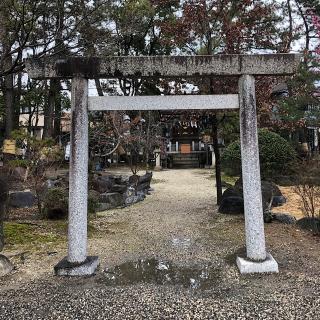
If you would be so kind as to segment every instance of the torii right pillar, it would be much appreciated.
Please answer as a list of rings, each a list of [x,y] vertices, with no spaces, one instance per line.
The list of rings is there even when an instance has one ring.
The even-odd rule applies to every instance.
[[[241,274],[252,273],[257,273],[278,272],[278,264],[270,254],[266,252],[263,212],[261,187],[260,169],[257,124],[255,88],[255,80],[253,76],[249,75],[242,75],[239,81],[240,122],[241,149],[242,169],[243,190],[245,219],[246,247],[246,258],[237,257],[237,265]]]

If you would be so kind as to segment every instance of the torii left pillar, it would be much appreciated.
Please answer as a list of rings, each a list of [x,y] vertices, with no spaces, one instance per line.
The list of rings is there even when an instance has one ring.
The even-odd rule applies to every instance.
[[[68,239],[68,256],[58,263],[54,268],[56,275],[73,276],[93,275],[99,264],[99,259],[95,256],[87,256],[87,209],[88,187],[88,79],[81,77],[74,77],[72,80],[71,105],[71,124],[70,159],[69,182],[69,206]]]

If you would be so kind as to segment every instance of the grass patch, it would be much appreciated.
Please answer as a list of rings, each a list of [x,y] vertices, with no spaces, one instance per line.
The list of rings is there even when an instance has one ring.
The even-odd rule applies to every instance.
[[[61,236],[65,236],[66,237],[68,230],[68,221],[66,220],[59,220],[55,221],[51,221],[49,226],[49,223],[48,226],[44,226],[45,229],[46,227],[47,232],[51,232],[50,231],[54,233],[61,238]],[[91,238],[94,236],[97,230],[93,225],[91,221],[88,221],[88,237]]]
[[[22,223],[4,222],[4,233],[5,241],[6,245],[11,246],[18,245],[35,247],[39,245],[46,244],[50,244],[59,242],[63,241],[67,241],[67,233],[68,225],[67,221],[54,221],[47,223],[47,221],[41,221],[41,224],[38,225],[34,224]],[[98,230],[89,222],[88,227],[88,237],[90,238],[94,237]]]
[[[39,226],[30,224],[18,223],[4,222],[4,233],[5,241],[7,245],[33,245],[49,243],[56,242],[61,238],[56,234],[48,233],[41,232]]]
[[[221,178],[222,182],[232,185],[234,185],[236,181],[237,181],[239,177],[237,176],[231,176],[224,173],[222,173]],[[206,178],[210,180],[215,180],[215,174],[209,174],[211,175]]]

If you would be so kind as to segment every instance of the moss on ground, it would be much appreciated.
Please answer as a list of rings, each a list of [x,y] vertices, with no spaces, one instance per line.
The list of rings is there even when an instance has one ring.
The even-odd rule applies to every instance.
[[[48,244],[56,244],[59,242],[63,242],[67,240],[67,221],[45,221],[43,220],[38,223],[40,224],[32,223],[28,223],[4,222],[4,230],[5,242],[7,246],[13,246],[18,245],[35,247],[39,245]],[[88,225],[88,237],[92,239],[95,235],[97,230],[90,222]]]
[[[239,176],[231,176],[223,172],[221,176],[222,181],[228,184],[232,185],[236,184],[235,183],[239,178]],[[209,174],[211,175],[207,178],[210,180],[215,180],[215,174]]]
[[[234,185],[235,183],[239,178],[239,176],[232,176],[225,174],[227,173],[222,173],[222,177],[221,177],[224,182],[229,184]]]
[[[7,245],[35,245],[40,244],[51,243],[59,241],[60,237],[56,234],[49,232],[44,232],[43,229],[36,225],[25,223],[20,223],[4,222],[4,231],[5,241]]]

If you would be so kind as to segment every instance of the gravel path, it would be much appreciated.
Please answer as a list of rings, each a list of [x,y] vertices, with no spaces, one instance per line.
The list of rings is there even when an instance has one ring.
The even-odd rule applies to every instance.
[[[12,275],[0,279],[0,319],[320,319],[320,273],[319,238],[300,231],[294,227],[274,223],[266,225],[266,230],[268,249],[279,263],[281,274],[240,276],[235,265],[235,257],[244,251],[244,222],[242,217],[220,215],[216,212],[214,184],[209,170],[169,170],[155,173],[154,192],[144,201],[131,207],[104,212],[91,222],[98,232],[89,239],[89,253],[99,255],[101,262],[100,269],[94,277],[77,279],[71,278],[58,278],[52,275],[52,266],[66,254],[65,244],[57,246],[54,252],[49,252],[46,246],[28,254],[23,260],[13,258],[17,269]],[[106,268],[111,271],[132,274],[139,272],[145,280],[130,278],[120,285],[111,285],[113,280],[107,277]],[[4,254],[12,256],[23,249],[18,247]],[[161,286],[159,276],[165,273],[167,281]],[[152,274],[151,268],[152,261],[156,262],[156,272]],[[202,283],[198,286],[192,286],[198,281]]]

